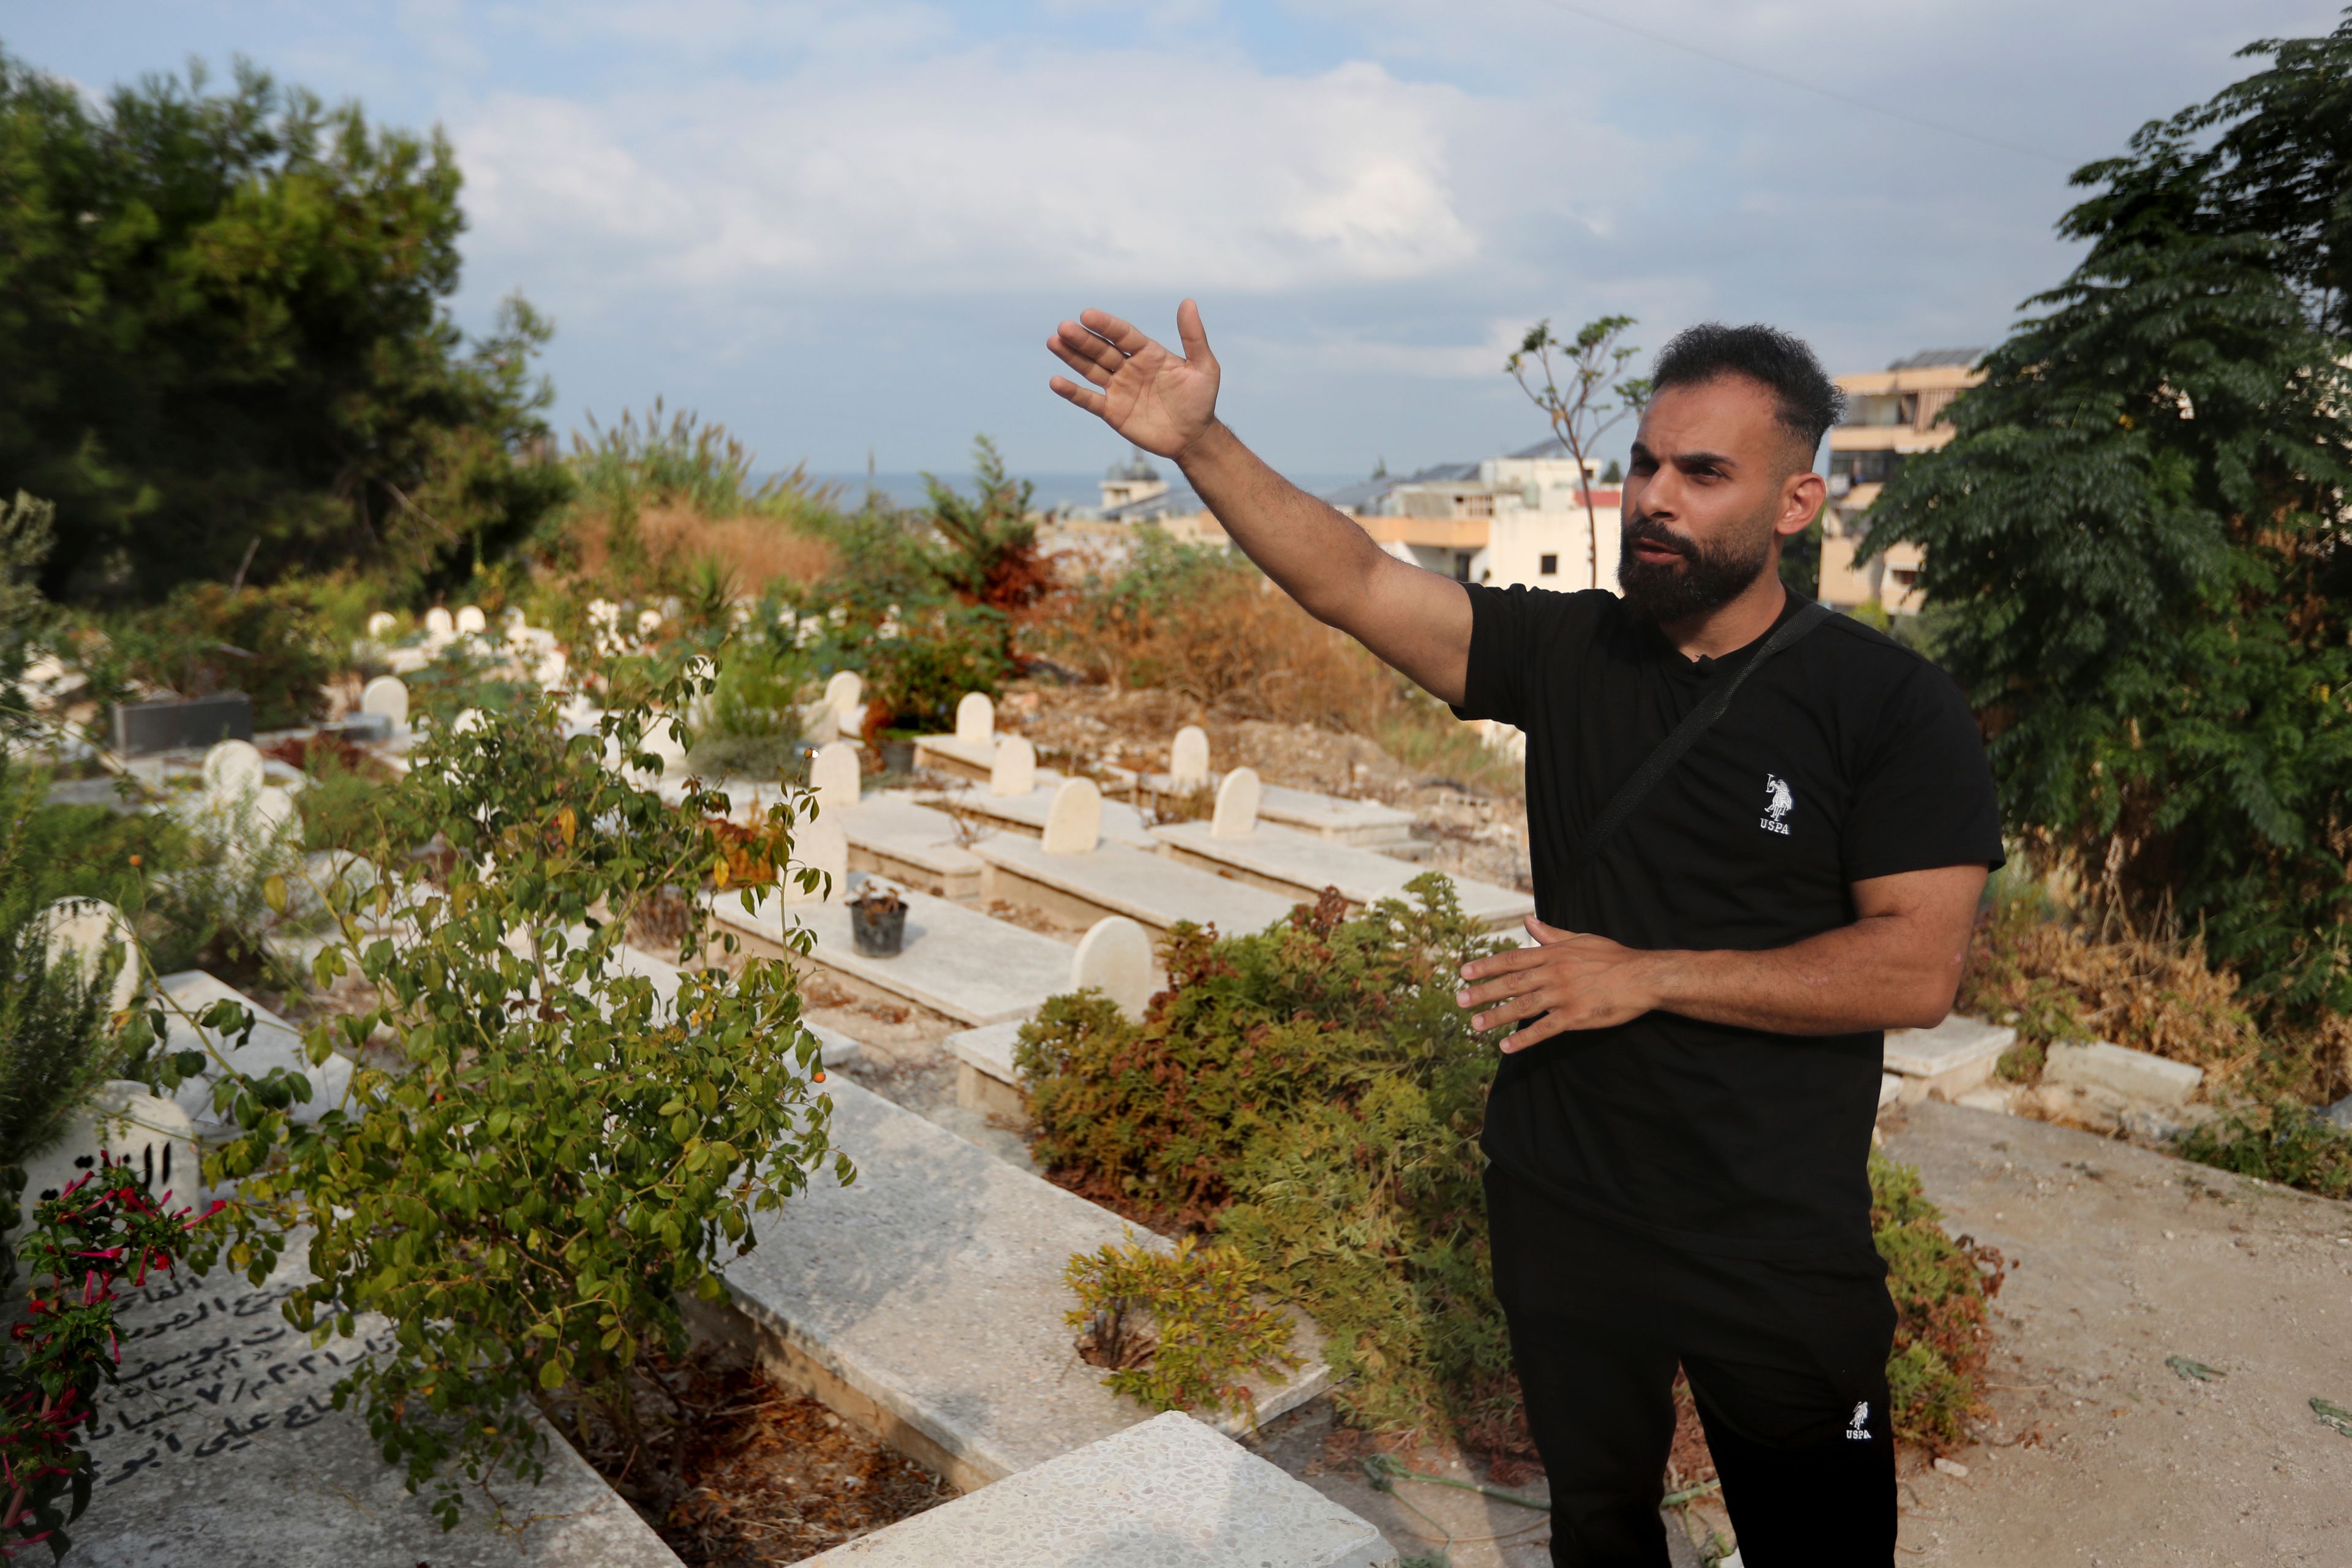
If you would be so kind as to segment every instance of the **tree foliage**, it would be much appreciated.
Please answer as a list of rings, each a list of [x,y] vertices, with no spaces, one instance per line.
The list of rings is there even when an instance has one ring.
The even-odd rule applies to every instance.
[[[1944,614],[1940,659],[1970,692],[1986,726],[2006,817],[2099,894],[2143,915],[2174,910],[2205,926],[2211,952],[2246,975],[2265,1006],[2352,1008],[2352,345],[2346,342],[2344,247],[2352,215],[2352,20],[2327,38],[2253,45],[2273,65],[2208,103],[2140,130],[2126,155],[2084,167],[2074,180],[2093,191],[2060,225],[2089,251],[2064,284],[2027,302],[2032,314],[1985,361],[1986,382],[1954,403],[1952,444],[1907,466],[1873,509],[1874,541],[1908,540],[1925,547],[1924,589]]]
[[[446,140],[370,126],[356,103],[334,108],[243,65],[226,91],[210,92],[202,68],[121,89],[94,110],[73,87],[0,54],[0,483],[46,496],[58,507],[58,544],[42,579],[49,594],[108,592],[151,597],[188,578],[268,580],[285,570],[362,558],[416,577],[457,568],[505,548],[563,490],[560,468],[521,461],[549,394],[529,363],[549,330],[520,299],[509,300],[490,335],[468,344],[444,307],[458,283],[459,173]]]
[[[492,721],[442,729],[380,805],[380,839],[310,894],[333,920],[310,976],[321,989],[355,978],[373,1005],[319,1021],[305,1035],[311,1066],[386,1042],[357,1067],[344,1100],[298,1117],[313,1092],[306,1074],[239,1072],[234,1050],[210,1050],[215,1112],[242,1133],[205,1160],[207,1182],[239,1184],[231,1262],[258,1282],[289,1238],[306,1237],[310,1281],[287,1306],[298,1327],[351,1331],[363,1311],[388,1318],[396,1344],[339,1384],[338,1397],[357,1396],[387,1458],[405,1463],[411,1488],[440,1477],[436,1508],[447,1522],[459,1506],[452,1468],[478,1481],[502,1470],[535,1475],[541,1434],[528,1410],[577,1424],[592,1413],[636,1442],[635,1381],[646,1348],[685,1352],[679,1300],[719,1294],[719,1266],[756,1244],[754,1226],[827,1158],[829,1105],[789,963],[747,957],[736,971],[707,963],[708,910],[674,889],[730,885],[731,862],[706,819],[725,813],[725,796],[697,791],[679,808],[606,764],[658,770],[644,745],[655,710],[607,710],[594,733],[566,738],[551,699],[536,696]],[[618,951],[630,920],[657,900],[684,924],[674,990]],[[786,864],[790,809],[779,805],[762,826],[766,863]],[[656,691],[664,711],[686,711],[709,682],[685,674]]]

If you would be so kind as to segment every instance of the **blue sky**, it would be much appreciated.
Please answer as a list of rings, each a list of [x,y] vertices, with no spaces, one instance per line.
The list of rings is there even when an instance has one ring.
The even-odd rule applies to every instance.
[[[92,91],[201,56],[223,70],[236,54],[389,122],[446,129],[467,174],[467,274],[456,311],[476,326],[514,289],[553,317],[559,428],[664,397],[725,421],[775,466],[961,469],[971,435],[988,431],[1028,471],[1096,468],[1120,454],[1116,439],[1048,395],[1043,340],[1058,318],[1098,303],[1171,334],[1175,300],[1196,294],[1226,372],[1226,417],[1279,466],[1334,474],[1473,456],[1543,434],[1499,363],[1528,321],[1632,313],[1646,348],[1695,319],[1769,320],[1811,338],[1834,370],[1871,369],[1918,348],[1986,344],[2070,263],[2050,226],[2069,203],[2066,172],[2246,71],[2231,55],[2255,37],[2325,32],[2340,12],[2336,0],[1036,0],[942,5],[895,0],[85,0],[11,10],[0,44]]]

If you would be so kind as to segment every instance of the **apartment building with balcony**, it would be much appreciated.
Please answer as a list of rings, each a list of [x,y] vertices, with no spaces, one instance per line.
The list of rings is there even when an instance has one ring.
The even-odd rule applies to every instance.
[[[1958,395],[1983,379],[1974,367],[1983,356],[1983,349],[1929,350],[1895,362],[1884,372],[1835,377],[1849,400],[1846,420],[1829,433],[1829,503],[1824,512],[1819,597],[1834,607],[1846,610],[1874,600],[1891,614],[1916,613],[1921,604],[1917,584],[1922,558],[1916,546],[1898,543],[1878,557],[1864,561],[1870,506],[1908,459],[1946,446],[1955,433],[1942,416]]]

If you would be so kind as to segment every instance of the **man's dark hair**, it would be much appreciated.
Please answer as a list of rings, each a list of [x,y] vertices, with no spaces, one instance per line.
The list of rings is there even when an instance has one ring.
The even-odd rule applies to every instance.
[[[1845,400],[1807,343],[1790,334],[1760,323],[1736,327],[1710,321],[1687,328],[1672,338],[1657,356],[1653,372],[1653,392],[1706,384],[1733,374],[1760,384],[1773,394],[1778,422],[1803,449],[1802,465],[1809,466],[1824,435],[1843,416]]]

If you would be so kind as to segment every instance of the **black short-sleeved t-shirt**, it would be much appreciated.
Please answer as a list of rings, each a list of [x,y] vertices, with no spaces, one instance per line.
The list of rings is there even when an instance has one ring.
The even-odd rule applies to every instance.
[[[1543,921],[1642,948],[1770,950],[1852,922],[1852,882],[1910,870],[2003,860],[1996,800],[1982,742],[1958,689],[1927,660],[1849,617],[1835,615],[1766,663],[1626,821],[1578,885],[1567,880],[1576,849],[1621,785],[1711,687],[1752,656],[1756,643],[1717,660],[1690,661],[1612,594],[1470,586],[1475,616],[1463,716],[1497,720],[1525,731],[1528,805],[1536,900]],[[1559,1035],[1504,1059],[1490,1097],[1483,1143],[1490,1159],[1570,1204],[1680,1243],[1759,1259],[1823,1257],[1869,1248],[1867,1152],[1882,1068],[1883,1035],[1784,1036],[1654,1012],[1615,1027]]]

